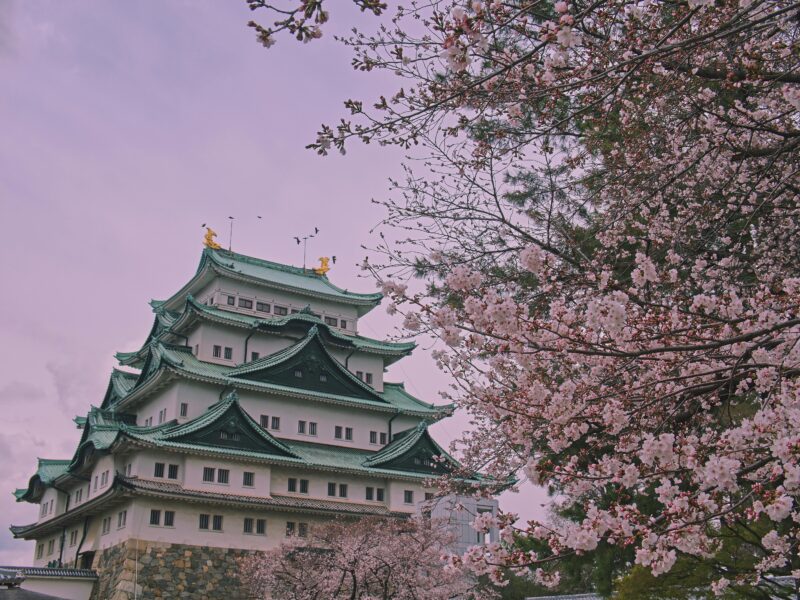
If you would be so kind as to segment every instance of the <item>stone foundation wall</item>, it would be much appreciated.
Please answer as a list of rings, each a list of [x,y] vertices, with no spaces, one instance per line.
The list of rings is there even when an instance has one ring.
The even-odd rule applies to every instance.
[[[133,600],[135,586],[137,599],[144,600],[156,598],[174,599],[187,598],[194,600],[250,600],[252,596],[239,578],[238,562],[241,558],[252,555],[254,551],[140,541],[132,540],[128,540],[120,544],[98,552],[92,565],[99,575],[91,600]]]

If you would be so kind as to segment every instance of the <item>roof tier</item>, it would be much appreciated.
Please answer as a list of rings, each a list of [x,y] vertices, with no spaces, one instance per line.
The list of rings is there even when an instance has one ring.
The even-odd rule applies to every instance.
[[[143,427],[132,424],[129,417],[94,408],[89,413],[80,443],[71,460],[45,461],[31,480],[27,489],[14,493],[18,501],[39,501],[43,487],[58,480],[79,476],[89,462],[85,459],[95,453],[113,452],[115,448],[146,447],[181,453],[199,454],[237,460],[252,461],[353,474],[422,480],[444,474],[459,464],[429,438],[426,426],[422,425],[409,431],[406,435],[400,434],[380,451],[348,448],[332,445],[298,441],[275,437],[258,425],[241,406],[237,394],[233,392],[200,416],[181,424],[171,421],[157,426]]]
[[[175,345],[154,341],[149,344],[136,384],[123,398],[104,407],[125,410],[172,378],[187,378],[225,387],[251,390],[385,412],[399,413],[431,420],[437,420],[452,413],[452,405],[438,406],[421,401],[407,392],[401,384],[385,383],[383,392],[379,392],[361,381],[330,356],[325,346],[324,328],[312,326],[305,337],[292,346],[251,362],[235,367],[200,361],[187,346]],[[281,376],[281,372],[290,372],[295,365],[315,364],[327,369],[329,383],[324,385],[317,379],[316,383],[305,385],[293,377]]]
[[[192,327],[198,320],[217,323],[238,328],[282,335],[305,335],[311,327],[317,326],[323,333],[327,343],[337,347],[381,355],[384,359],[384,364],[388,365],[411,353],[417,345],[413,342],[389,342],[354,334],[345,333],[338,329],[328,325],[319,316],[307,309],[287,316],[262,318],[200,303],[189,294],[181,312],[169,311],[162,307],[153,308],[156,315],[155,322],[143,347],[136,352],[117,352],[116,357],[124,366],[140,367],[143,363],[149,343],[156,339],[166,341],[172,333],[183,337],[183,332]]]
[[[205,248],[194,277],[175,294],[164,301],[153,301],[154,306],[160,306],[172,310],[179,309],[188,295],[197,291],[217,276],[224,276],[267,288],[289,292],[303,297],[319,299],[356,306],[359,316],[365,314],[380,303],[383,296],[379,293],[366,294],[351,292],[335,285],[324,275],[317,274],[313,269],[305,269],[252,257],[226,250]]]

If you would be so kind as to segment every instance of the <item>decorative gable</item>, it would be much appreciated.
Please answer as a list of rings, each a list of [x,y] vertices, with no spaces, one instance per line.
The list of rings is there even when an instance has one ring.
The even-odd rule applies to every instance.
[[[208,446],[221,447],[286,457],[295,457],[294,453],[286,446],[258,426],[242,409],[235,394],[231,394],[228,398],[199,418],[164,433],[162,439],[169,442]]]
[[[287,387],[303,389],[321,393],[382,402],[387,402],[376,391],[359,380],[330,355],[320,337],[319,329],[315,326],[309,330],[308,335],[294,346],[240,367],[229,372],[227,377],[258,381]]]
[[[450,472],[459,464],[433,440],[427,430],[427,427],[423,421],[417,428],[404,431],[397,435],[391,443],[365,461],[364,466],[386,469],[422,473],[433,475],[442,475]]]

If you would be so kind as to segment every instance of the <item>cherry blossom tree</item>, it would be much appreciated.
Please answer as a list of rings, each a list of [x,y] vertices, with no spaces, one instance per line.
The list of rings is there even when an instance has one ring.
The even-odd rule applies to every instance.
[[[384,600],[447,600],[455,598],[493,598],[492,590],[484,589],[477,595],[475,580],[469,573],[447,564],[446,559],[453,537],[448,529],[434,522],[414,519],[404,520],[387,520],[375,518],[366,518],[358,521],[341,520],[313,527],[306,538],[294,537],[267,553],[264,557],[255,555],[245,560],[241,567],[242,575],[250,584],[257,597],[293,600],[343,599]]]
[[[434,357],[455,381],[450,395],[475,417],[476,430],[463,441],[466,462],[502,480],[520,469],[533,483],[550,486],[574,520],[514,525],[513,514],[499,518],[504,541],[471,551],[457,563],[501,579],[502,566],[531,572],[543,583],[556,583],[556,560],[608,546],[631,551],[636,564],[656,575],[667,573],[681,556],[713,561],[725,536],[745,531],[756,558],[748,570],[720,570],[712,588],[721,595],[733,585],[767,585],[780,596],[775,575],[800,575],[798,555],[800,476],[800,176],[800,3],[784,0],[532,0],[454,1],[426,0],[399,5],[374,33],[356,32],[344,42],[353,48],[355,69],[393,71],[403,84],[370,104],[348,99],[351,116],[335,126],[323,126],[311,147],[322,155],[356,140],[414,148],[414,159],[386,205],[386,223],[401,239],[379,245],[368,264],[411,333],[428,332],[442,341]],[[296,33],[311,19],[327,20],[321,2],[304,2],[285,27]],[[525,552],[513,540],[539,540],[547,550]],[[280,29],[254,24],[266,46]]]

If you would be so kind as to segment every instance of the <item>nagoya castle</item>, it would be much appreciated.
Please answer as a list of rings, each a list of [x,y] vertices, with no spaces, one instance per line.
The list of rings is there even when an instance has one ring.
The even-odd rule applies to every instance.
[[[416,345],[376,340],[359,335],[359,319],[381,302],[380,293],[351,293],[328,280],[328,260],[316,269],[292,267],[220,249],[209,231],[197,271],[172,297],[151,302],[154,324],[140,349],[116,354],[120,367],[112,371],[106,393],[86,415],[74,419],[82,434],[72,457],[40,460],[26,488],[15,490],[17,500],[39,505],[37,522],[10,527],[15,537],[35,541],[33,567],[59,569],[67,579],[72,572],[95,578],[90,597],[100,600],[146,598],[250,598],[238,577],[238,559],[276,546],[290,536],[304,537],[315,524],[336,517],[379,516],[404,519],[435,501],[431,480],[458,465],[431,437],[427,426],[452,413],[452,406],[435,406],[412,396],[402,384],[384,381],[385,368],[411,353]],[[483,541],[468,525],[475,515],[439,508],[453,522],[461,548]],[[496,511],[496,500],[457,499],[471,506],[467,513]]]

